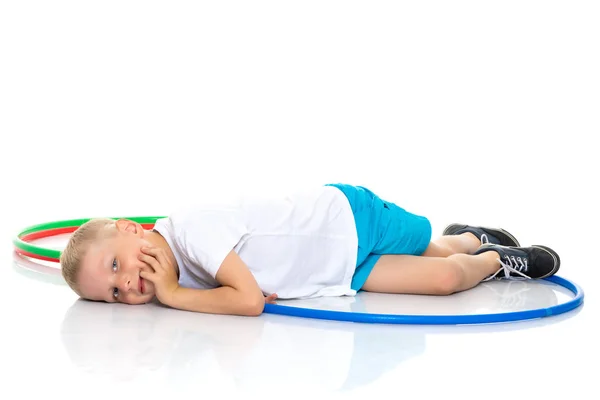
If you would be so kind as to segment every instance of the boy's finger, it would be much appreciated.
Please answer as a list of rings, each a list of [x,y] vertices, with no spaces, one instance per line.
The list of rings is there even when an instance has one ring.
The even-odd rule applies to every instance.
[[[277,299],[277,294],[271,294],[265,298],[266,303],[270,304],[274,304],[275,302],[276,297]]]
[[[154,275],[147,271],[142,270],[141,272],[140,270],[140,277],[142,277],[142,278],[150,281],[154,283]]]
[[[169,261],[163,249],[157,249],[155,253],[155,256],[163,268],[165,268],[168,264],[169,266]]]
[[[155,249],[151,247],[143,246],[145,247],[141,247],[141,249],[140,249],[142,253],[154,256],[155,254]]]
[[[160,263],[153,257],[145,254],[141,254],[137,257],[142,261],[143,261],[147,264],[155,271],[160,268]]]
[[[151,247],[143,247],[142,246],[141,251],[150,255],[151,255],[157,259],[161,265],[166,265],[168,264],[168,260],[166,257],[165,253],[161,248]]]
[[[152,254],[159,264],[164,265],[165,263],[165,259],[164,259],[162,251],[159,250],[161,249],[153,249],[152,252]]]

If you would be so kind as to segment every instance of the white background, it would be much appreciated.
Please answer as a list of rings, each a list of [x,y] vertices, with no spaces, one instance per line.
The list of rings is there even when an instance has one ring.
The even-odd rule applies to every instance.
[[[58,338],[61,321],[76,298],[65,287],[29,279],[12,268],[12,236],[23,227],[46,221],[95,216],[165,215],[179,203],[203,197],[251,191],[280,192],[300,186],[339,181],[368,186],[382,196],[431,219],[436,235],[451,221],[505,227],[524,244],[546,244],[559,251],[563,263],[559,274],[584,285],[588,301],[580,314],[550,327],[459,335],[459,327],[429,341],[420,356],[402,364],[385,350],[365,359],[360,376],[386,361],[393,363],[386,373],[353,390],[335,393],[341,397],[381,395],[383,390],[411,398],[456,395],[473,398],[511,396],[527,392],[548,397],[582,394],[592,371],[581,362],[597,363],[597,252],[599,147],[596,142],[600,127],[600,8],[595,1],[410,1],[212,1],[9,1],[0,2],[0,166],[3,216],[2,313],[8,318],[3,325],[0,391],[73,397],[92,394],[117,396],[124,390],[144,398],[184,387],[188,396],[217,392],[242,394],[250,388],[262,396],[292,397],[302,390],[289,387],[272,391],[281,380],[259,380],[287,365],[315,366],[328,331],[334,344],[354,336],[354,349],[368,354],[380,331],[400,342],[395,333],[410,327],[324,327],[325,322],[304,322],[305,328],[279,324],[278,340],[314,337],[312,353],[289,351],[288,355],[305,356],[304,363],[284,358],[236,372],[211,368],[213,360],[199,355],[195,371],[164,385],[158,371],[135,379],[113,381],[102,374],[80,372],[69,359]],[[304,388],[316,387],[321,394],[339,385],[322,383],[292,367]],[[340,350],[333,375],[347,376],[347,354]],[[372,330],[365,348],[357,342],[354,329]],[[167,347],[173,338],[160,332],[157,336]],[[245,322],[236,322],[235,333],[246,332]],[[118,352],[110,353],[116,365],[123,364]],[[308,325],[314,336],[301,334]],[[269,334],[260,339],[271,344]]]

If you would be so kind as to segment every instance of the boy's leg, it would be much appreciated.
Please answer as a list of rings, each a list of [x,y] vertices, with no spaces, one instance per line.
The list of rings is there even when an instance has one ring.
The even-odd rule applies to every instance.
[[[481,243],[479,239],[474,235],[470,233],[462,233],[464,234],[449,236],[442,236],[432,241],[422,255],[425,257],[447,257],[456,254],[472,254],[480,247]]]
[[[446,257],[455,254],[474,254],[481,244],[486,242],[508,246],[512,246],[519,247],[520,245],[516,238],[506,230],[499,228],[494,228],[474,226],[461,224],[451,224],[446,227],[441,237],[433,241],[433,245],[429,246],[423,256],[436,257]]]
[[[376,263],[362,288],[366,291],[386,293],[436,295],[447,295],[474,287],[487,277],[495,273],[500,267],[498,254],[494,252],[487,252],[479,255],[455,254],[445,257],[433,256],[435,257],[406,255],[396,255],[392,254],[382,255]]]
[[[543,278],[555,274],[560,266],[560,259],[557,253],[545,246],[517,247],[510,247],[493,244],[484,244],[473,255],[465,254],[455,254],[445,258],[439,257],[432,257],[388,254],[380,256],[362,287],[366,291],[389,293],[414,294],[445,295],[470,289],[482,281],[492,276],[500,278],[503,271],[505,278]]]

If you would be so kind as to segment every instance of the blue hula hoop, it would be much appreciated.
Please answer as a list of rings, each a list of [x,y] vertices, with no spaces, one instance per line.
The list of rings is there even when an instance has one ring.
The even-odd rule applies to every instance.
[[[509,322],[547,317],[562,314],[572,310],[583,304],[584,294],[583,289],[578,285],[557,275],[542,279],[554,283],[567,289],[574,294],[574,298],[565,303],[546,308],[504,313],[477,314],[467,315],[412,315],[361,313],[316,309],[274,304],[265,304],[264,313],[315,319],[364,323],[393,324],[445,325],[478,324]]]

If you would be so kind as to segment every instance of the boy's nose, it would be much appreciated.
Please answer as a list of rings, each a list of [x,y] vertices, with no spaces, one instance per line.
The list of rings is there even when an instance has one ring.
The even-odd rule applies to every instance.
[[[121,282],[119,290],[126,292],[129,291],[129,290],[131,286],[131,280],[129,276],[122,276],[121,278]]]

